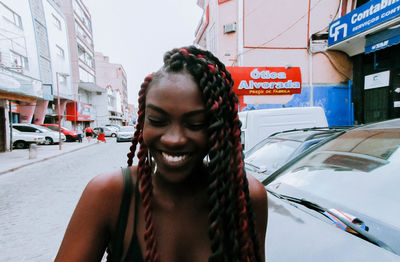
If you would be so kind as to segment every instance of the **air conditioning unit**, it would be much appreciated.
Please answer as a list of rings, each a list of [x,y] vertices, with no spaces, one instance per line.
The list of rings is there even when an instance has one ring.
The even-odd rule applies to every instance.
[[[226,34],[236,32],[236,23],[232,23],[224,25],[224,34]]]
[[[322,52],[326,51],[328,46],[328,41],[326,40],[312,40],[310,44],[310,49],[311,53],[315,53]]]

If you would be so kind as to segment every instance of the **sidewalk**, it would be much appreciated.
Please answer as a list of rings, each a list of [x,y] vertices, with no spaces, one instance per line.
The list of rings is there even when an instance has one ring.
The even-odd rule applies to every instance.
[[[95,140],[92,140],[89,144],[85,138],[82,143],[74,142],[66,142],[62,143],[62,150],[59,150],[59,144],[51,145],[37,145],[36,157],[32,159],[29,159],[30,155],[29,149],[14,149],[10,152],[0,152],[0,175],[11,172],[23,167],[39,162],[61,155],[81,149],[90,146],[97,144]],[[35,156],[34,152],[31,152],[31,156]]]

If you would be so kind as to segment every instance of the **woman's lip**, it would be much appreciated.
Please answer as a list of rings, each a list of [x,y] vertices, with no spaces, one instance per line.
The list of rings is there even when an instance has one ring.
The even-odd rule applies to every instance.
[[[190,154],[186,153],[175,153],[173,154],[162,151],[160,151],[159,150],[162,161],[168,166],[170,166],[177,167],[182,166],[187,163],[187,162],[190,158]]]

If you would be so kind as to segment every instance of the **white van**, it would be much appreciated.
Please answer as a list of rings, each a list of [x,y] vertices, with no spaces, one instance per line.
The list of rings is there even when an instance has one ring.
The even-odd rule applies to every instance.
[[[241,138],[243,147],[245,152],[252,148],[252,147],[265,138],[276,132],[299,128],[322,127],[327,127],[328,125],[324,110],[320,107],[291,107],[287,108],[264,109],[240,112],[239,114],[239,118],[242,123],[241,132]]]

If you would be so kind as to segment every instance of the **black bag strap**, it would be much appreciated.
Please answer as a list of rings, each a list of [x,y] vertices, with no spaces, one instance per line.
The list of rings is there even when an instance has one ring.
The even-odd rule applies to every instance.
[[[124,184],[123,195],[121,203],[120,211],[117,224],[117,229],[115,238],[113,242],[111,253],[112,258],[111,262],[116,262],[120,261],[122,254],[123,241],[124,239],[126,228],[129,212],[130,204],[132,196],[132,180],[129,167],[122,168]]]

